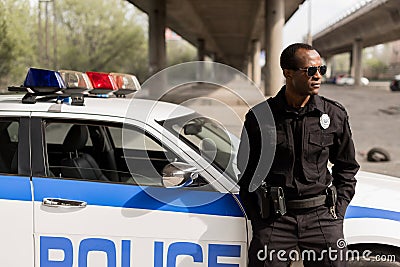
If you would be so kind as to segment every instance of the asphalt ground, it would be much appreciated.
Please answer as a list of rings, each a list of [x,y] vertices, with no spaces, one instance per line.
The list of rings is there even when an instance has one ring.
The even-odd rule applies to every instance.
[[[362,170],[400,177],[400,92],[390,92],[389,87],[389,82],[372,82],[367,86],[340,86],[329,84],[323,84],[320,90],[320,95],[333,99],[345,106],[350,118],[350,123],[356,150],[357,158]],[[198,84],[186,85],[180,88],[176,88],[165,94],[162,100],[188,106],[205,115],[217,120],[233,133],[239,136],[242,128],[244,117],[250,107],[264,100],[262,93],[248,82],[233,80],[223,87],[207,84]],[[390,156],[390,161],[373,162],[367,161],[367,152],[373,148],[380,148],[386,150]]]
[[[337,100],[346,107],[350,118],[350,122],[358,160],[361,166],[361,170],[390,175],[400,177],[400,92],[390,92],[388,82],[387,86],[380,84],[360,87],[350,86],[340,87],[342,86],[326,85],[321,91],[321,95]],[[376,147],[386,149],[390,156],[390,161],[382,162],[369,162],[366,157],[369,150]]]

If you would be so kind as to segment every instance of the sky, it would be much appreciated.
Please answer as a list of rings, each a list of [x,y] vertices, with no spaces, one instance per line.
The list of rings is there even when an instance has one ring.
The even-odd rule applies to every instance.
[[[299,9],[285,25],[283,35],[283,48],[294,42],[302,42],[305,35],[306,37],[308,30],[308,20],[309,2],[311,1],[311,33],[313,34],[317,33],[325,28],[351,8],[362,2],[361,0],[306,0],[304,4],[299,7]],[[367,0],[363,2],[368,2]]]

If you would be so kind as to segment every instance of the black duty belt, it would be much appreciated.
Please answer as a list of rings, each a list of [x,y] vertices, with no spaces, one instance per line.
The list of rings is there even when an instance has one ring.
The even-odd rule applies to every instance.
[[[286,208],[289,209],[301,209],[312,208],[320,206],[325,204],[327,196],[325,195],[321,195],[317,196],[305,199],[295,200],[287,200],[286,203]]]
[[[282,187],[269,187],[263,184],[256,191],[259,202],[260,210],[260,214],[262,219],[267,219],[275,215],[285,215],[288,208],[289,209],[305,209],[314,208],[320,206],[325,205],[330,208],[330,211],[333,217],[336,218],[335,209],[337,194],[336,188],[332,185],[325,190],[325,194],[319,195],[305,199],[293,200],[285,200],[284,191]]]

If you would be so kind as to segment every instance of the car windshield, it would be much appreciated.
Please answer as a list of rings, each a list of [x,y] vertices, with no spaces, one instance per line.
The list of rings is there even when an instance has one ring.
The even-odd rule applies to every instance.
[[[227,130],[221,124],[214,120],[202,116],[198,114],[191,114],[191,115],[170,119],[158,123],[178,137],[219,170],[226,173],[232,179],[237,180],[238,171],[237,169],[236,158],[239,142],[238,138]]]

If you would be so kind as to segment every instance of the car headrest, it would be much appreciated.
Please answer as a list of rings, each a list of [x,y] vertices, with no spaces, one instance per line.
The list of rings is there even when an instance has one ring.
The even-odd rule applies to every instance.
[[[88,139],[88,130],[87,126],[81,125],[73,125],[70,129],[67,135],[64,140],[63,145],[64,150],[67,152],[74,152],[83,148],[84,148],[86,143]]]

